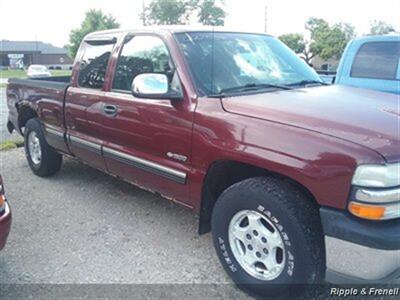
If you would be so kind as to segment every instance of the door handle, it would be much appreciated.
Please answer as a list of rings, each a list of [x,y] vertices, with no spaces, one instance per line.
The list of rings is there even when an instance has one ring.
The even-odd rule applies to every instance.
[[[103,112],[105,115],[113,117],[117,115],[118,111],[118,110],[117,106],[114,105],[104,104],[102,108]]]

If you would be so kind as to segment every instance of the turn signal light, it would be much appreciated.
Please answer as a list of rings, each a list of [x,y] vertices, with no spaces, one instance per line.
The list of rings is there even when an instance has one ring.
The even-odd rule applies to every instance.
[[[385,212],[386,208],[384,206],[370,205],[359,203],[354,202],[350,202],[349,207],[349,211],[354,215],[361,218],[373,220],[380,220],[385,216]]]
[[[0,195],[0,210],[1,212],[4,207],[5,201],[5,196],[4,195]]]

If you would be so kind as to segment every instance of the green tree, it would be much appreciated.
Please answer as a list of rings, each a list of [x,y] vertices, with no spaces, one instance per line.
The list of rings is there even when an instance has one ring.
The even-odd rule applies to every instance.
[[[216,5],[216,1],[214,0],[203,0],[205,1],[201,1],[198,5],[198,21],[204,25],[223,26],[224,24],[224,20],[226,16],[226,13],[222,7]]]
[[[327,43],[329,42],[329,38],[331,34],[331,30],[329,24],[325,20],[317,18],[311,18],[305,23],[305,28],[308,32],[309,30],[310,40],[307,47],[307,52],[304,58],[306,62],[310,64],[313,57],[320,55],[328,48]],[[325,59],[327,58],[322,58]]]
[[[296,53],[299,54],[303,54],[305,50],[306,46],[306,42],[303,35],[302,34],[294,33],[288,33],[290,34],[286,34],[279,36],[279,39],[284,43]]]
[[[144,10],[141,15],[142,20],[145,25],[180,25],[188,23],[189,15],[192,8],[191,1],[179,0],[153,0]]]
[[[181,25],[189,23],[189,19],[194,12],[197,12],[198,21],[205,25],[224,25],[224,21],[226,14],[224,9],[217,5],[217,0],[152,0],[144,9],[140,16],[144,25]],[[223,5],[223,1],[218,1],[222,3]]]
[[[333,57],[340,58],[347,44],[355,35],[355,31],[352,25],[345,23],[340,23],[330,26],[329,23],[322,19],[316,18],[309,18],[305,25],[305,29],[309,32],[309,38],[307,41],[302,34],[287,34],[280,37],[281,40],[290,48],[299,55],[310,65],[312,60],[317,55],[326,60]]]
[[[377,20],[375,20],[370,23],[370,35],[382,35],[387,34],[391,32],[395,31],[395,29],[393,25],[386,23],[388,22]]]
[[[88,34],[95,31],[102,30],[118,28],[120,26],[113,16],[109,15],[105,15],[101,10],[92,9],[86,12],[84,21],[82,22],[80,27],[75,29],[71,30],[69,38],[69,42],[68,49],[71,57],[75,57],[82,40]]]
[[[325,60],[332,58],[340,58],[347,44],[355,35],[355,30],[352,25],[345,23],[338,23],[331,26],[324,20],[316,18],[310,18],[306,23],[306,30],[308,30],[310,34],[310,39],[305,57],[306,60],[309,64],[313,57],[318,56]]]
[[[351,39],[355,37],[355,31],[353,26],[346,23],[339,23],[332,26],[328,32],[324,40],[319,40],[315,42],[322,44],[321,50],[318,54],[322,59],[327,60],[331,58],[335,58],[340,59],[343,53],[346,46]]]

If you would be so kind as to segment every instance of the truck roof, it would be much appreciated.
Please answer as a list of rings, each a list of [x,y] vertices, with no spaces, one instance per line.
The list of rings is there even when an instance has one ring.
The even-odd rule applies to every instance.
[[[391,33],[383,35],[375,35],[365,36],[359,37],[354,39],[354,41],[366,42],[370,42],[377,41],[377,42],[382,41],[400,41],[400,33],[394,32],[392,33]]]
[[[115,29],[99,31],[93,32],[88,34],[85,38],[92,38],[100,36],[117,34],[136,33],[163,33],[168,32],[172,33],[189,32],[215,32],[238,33],[248,33],[265,35],[269,36],[271,35],[261,32],[251,32],[245,31],[235,28],[220,27],[206,26],[199,26],[177,25],[170,25],[168,26],[148,26],[140,27],[133,29]]]

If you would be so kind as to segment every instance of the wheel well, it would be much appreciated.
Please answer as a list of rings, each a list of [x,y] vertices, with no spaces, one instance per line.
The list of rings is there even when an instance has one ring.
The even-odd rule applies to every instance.
[[[38,117],[38,116],[35,110],[28,106],[21,106],[18,111],[18,125],[20,129],[25,126],[25,125],[29,119],[35,118]]]
[[[296,181],[288,177],[256,166],[235,161],[228,161],[224,160],[213,163],[209,168],[205,178],[202,190],[202,196],[200,209],[199,230],[199,234],[203,234],[209,232],[211,229],[211,216],[214,205],[219,197],[227,188],[236,183],[249,178],[261,176],[266,176],[278,178],[287,181],[296,188],[302,192],[317,205],[316,199],[308,189]]]

